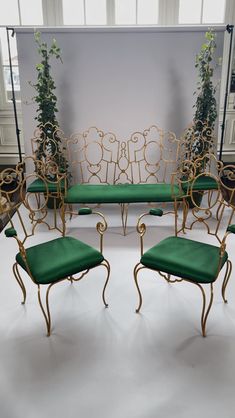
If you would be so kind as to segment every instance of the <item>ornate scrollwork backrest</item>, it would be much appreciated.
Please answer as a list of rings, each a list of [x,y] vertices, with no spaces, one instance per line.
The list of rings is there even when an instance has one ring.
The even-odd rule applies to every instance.
[[[96,183],[113,184],[115,181],[118,159],[120,143],[116,138],[115,134],[108,132],[106,133],[94,127],[92,127],[83,133],[73,134],[67,141],[68,157],[73,180],[73,182],[90,183]]]
[[[235,208],[235,165],[231,164],[222,165],[219,173],[219,177],[222,195],[225,202],[229,205]]]
[[[59,166],[60,171],[67,172],[68,170],[67,164],[68,158],[67,154],[66,139],[62,130],[57,126],[47,122],[46,124],[42,124],[34,130],[34,135],[31,139],[32,154],[36,160],[40,160],[46,163],[49,161],[52,161]]]
[[[183,134],[180,139],[180,146],[179,159],[182,161],[186,159],[193,161],[199,158],[208,153],[216,154],[216,144],[215,135],[211,127],[209,122],[207,120],[203,122],[199,120],[197,121],[193,121],[191,125],[184,130]]]
[[[0,174],[0,215],[7,216],[9,220],[13,212],[18,209],[20,205],[20,201],[19,196],[23,177],[21,172],[14,168],[5,168]]]
[[[25,184],[24,167],[23,163],[13,168],[7,168],[1,172],[0,179],[0,215],[5,219],[5,224],[9,222],[13,228],[15,226],[13,223],[13,218],[17,226],[17,232],[21,234],[23,233],[23,242],[29,236],[27,232],[27,228],[24,221],[24,216],[21,215],[22,209],[22,204],[25,198]]]
[[[187,224],[186,229],[193,229],[196,224],[199,229],[201,225],[210,235],[214,235],[220,243],[227,227],[232,222],[235,208],[235,165],[225,165],[212,154],[209,153],[204,156],[197,159],[188,166],[189,170],[188,182],[181,181],[181,185],[185,195],[185,201],[187,205],[191,205],[192,209],[188,215]],[[204,168],[204,172],[199,170],[202,164]]]
[[[181,191],[186,195],[190,195],[190,189],[192,181],[200,174],[209,176],[213,175],[217,178],[220,170],[223,164],[213,153],[206,153],[206,154],[194,160],[195,161],[186,159],[178,162],[177,171],[173,175],[173,182],[177,183],[180,187]]]
[[[48,202],[51,197],[52,207],[56,202],[55,198],[62,205],[63,198],[67,185],[67,178],[66,173],[61,173],[57,164],[53,161],[49,160],[47,161],[37,160],[32,156],[26,156],[21,163],[18,163],[15,170],[21,179],[21,183],[19,189],[19,201],[26,210],[27,214],[24,218],[26,221],[28,218],[30,224],[24,223],[23,229],[25,233],[25,239],[34,234],[35,228],[39,225],[45,224],[50,229],[54,229],[55,227],[51,226],[51,221],[48,209]],[[56,229],[60,230],[57,226]]]
[[[17,172],[22,173],[22,177],[26,178],[26,187],[33,181],[32,175],[35,175],[35,181],[37,179],[43,182],[43,185],[46,181],[48,190],[48,197],[62,197],[64,189],[66,189],[67,185],[67,177],[66,172],[61,172],[59,167],[55,161],[49,159],[44,161],[38,160],[33,156],[25,156],[23,161],[17,164],[16,168]]]
[[[129,159],[129,175],[131,178],[133,183],[164,183],[170,181],[172,171],[176,169],[178,154],[179,141],[173,132],[165,132],[157,126],[154,125],[142,132],[136,132],[132,134],[130,139],[127,142],[127,151]]]

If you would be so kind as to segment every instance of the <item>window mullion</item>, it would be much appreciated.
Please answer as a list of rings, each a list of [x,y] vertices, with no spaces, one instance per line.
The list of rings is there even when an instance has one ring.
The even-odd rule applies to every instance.
[[[47,3],[49,3],[48,0],[42,0],[42,4],[43,18],[43,23],[45,26],[49,26],[50,17],[49,16],[49,11],[50,5]]]
[[[17,0],[18,9],[19,19],[19,25],[22,25],[21,8],[20,7],[20,0]]]
[[[84,18],[84,25],[86,25],[86,0],[83,0],[83,4]]]
[[[165,25],[166,17],[166,1],[164,0],[159,0],[159,17],[158,21],[159,25]]]
[[[226,0],[225,13],[225,23],[231,24],[235,24],[235,4],[234,0]]]
[[[204,4],[204,0],[201,0],[201,10],[200,21],[201,25],[203,22],[203,14]]]
[[[63,25],[63,9],[62,0],[54,0],[55,2],[54,6],[55,10],[55,15],[56,25],[60,26]]]
[[[62,0],[42,0],[43,20],[43,24],[46,26],[54,26],[63,25],[63,13]]]
[[[174,14],[172,22],[173,25],[178,25],[179,21],[179,6],[180,0],[174,0]]]
[[[178,24],[179,4],[179,0],[159,0],[159,25],[174,25]]]
[[[115,24],[115,0],[106,0],[106,7],[107,21],[107,25],[112,26],[116,25]]]

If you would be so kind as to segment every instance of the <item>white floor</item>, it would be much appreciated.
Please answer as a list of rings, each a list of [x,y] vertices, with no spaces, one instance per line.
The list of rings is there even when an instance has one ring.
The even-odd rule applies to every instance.
[[[213,306],[207,324],[207,338],[202,338],[200,328],[201,295],[197,288],[187,283],[170,285],[151,271],[143,273],[140,281],[143,297],[142,314],[135,314],[135,308],[138,301],[133,279],[133,268],[139,259],[139,243],[135,229],[136,217],[144,208],[131,206],[127,237],[122,236],[118,206],[105,207],[101,210],[106,214],[109,226],[104,243],[104,254],[111,264],[111,276],[106,295],[109,305],[108,309],[104,308],[101,297],[105,271],[101,268],[95,269],[79,283],[62,282],[51,291],[52,335],[47,339],[44,320],[37,302],[37,289],[29,279],[25,279],[28,293],[26,306],[22,306],[20,289],[13,276],[11,268],[16,250],[15,240],[5,238],[4,233],[0,234],[1,261],[0,270],[0,418],[76,418],[214,418],[235,418],[235,278],[233,273],[227,290],[228,304],[223,303],[220,292],[222,281],[218,279]],[[145,241],[147,248],[166,236],[173,235],[173,217],[169,215],[160,219],[152,218]],[[75,218],[69,225],[67,233],[93,244],[97,241],[95,229],[91,227],[91,217]],[[34,243],[54,237],[55,233],[50,233],[45,230],[40,231],[34,239]],[[228,241],[229,258],[235,262],[235,236]],[[195,231],[192,236],[200,238],[201,232]]]

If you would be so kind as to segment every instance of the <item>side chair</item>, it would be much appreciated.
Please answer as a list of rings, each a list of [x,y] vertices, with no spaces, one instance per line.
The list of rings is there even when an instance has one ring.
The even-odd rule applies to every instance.
[[[231,224],[233,218],[235,207],[235,183],[228,182],[226,179],[231,179],[231,172],[235,179],[235,167],[229,166],[226,168],[221,165],[219,172],[216,176],[210,172],[205,172],[191,177],[190,182],[185,199],[189,197],[192,199],[195,205],[188,217],[188,227],[183,232],[188,235],[196,226],[200,233],[200,241],[195,240],[195,234],[192,240],[187,236],[170,236],[162,240],[148,250],[144,251],[143,240],[146,230],[146,226],[142,219],[147,215],[161,217],[163,213],[161,209],[152,209],[148,212],[141,215],[138,221],[137,228],[140,238],[140,247],[141,257],[134,269],[134,281],[137,289],[139,301],[136,311],[138,314],[142,305],[142,296],[138,280],[140,271],[147,269],[156,272],[169,283],[173,283],[185,281],[191,283],[201,291],[202,296],[201,329],[204,338],[206,335],[206,326],[207,320],[213,301],[213,287],[215,282],[221,280],[220,273],[223,268],[225,269],[221,289],[223,301],[227,303],[225,293],[232,269],[232,264],[228,257],[226,249],[226,242],[227,238],[230,233],[235,233],[235,225]],[[205,175],[216,184],[209,197],[206,196],[198,206],[194,197],[197,189],[196,184],[200,184],[200,182]],[[207,303],[205,288],[209,287],[209,300]],[[229,195],[230,199],[224,200],[223,195]],[[209,242],[215,241],[215,244],[208,243],[208,236],[210,236]],[[157,276],[153,274],[154,279]]]
[[[19,191],[21,198],[21,202],[17,204],[16,209],[17,213],[23,212],[18,223],[22,236],[18,235],[17,228],[14,224],[15,216],[12,220],[9,215],[10,227],[5,230],[6,237],[12,237],[16,240],[19,250],[16,255],[13,271],[15,278],[21,289],[23,296],[23,305],[26,300],[26,288],[22,279],[20,270],[26,272],[29,277],[37,287],[39,304],[46,323],[47,335],[50,336],[51,332],[51,317],[49,303],[49,296],[51,288],[58,283],[67,280],[74,282],[81,280],[91,270],[99,266],[105,267],[107,274],[101,297],[106,308],[108,305],[105,298],[105,292],[110,274],[110,267],[109,262],[103,257],[103,234],[107,228],[107,224],[103,215],[99,212],[93,211],[88,208],[82,208],[78,210],[78,216],[95,215],[102,219],[97,223],[96,228],[100,238],[100,248],[98,250],[80,240],[70,236],[64,236],[48,241],[44,241],[39,244],[27,246],[29,236],[32,236],[43,222],[43,207],[47,201],[47,197],[44,192],[45,203],[41,202],[39,213],[42,215],[42,223],[39,217],[34,226],[33,234],[27,234],[27,228],[22,220],[28,220],[27,211],[30,215],[30,219],[34,219],[36,209],[31,208],[30,192],[25,191],[25,183],[30,176],[23,176],[15,171],[11,171],[5,179],[8,183],[14,180],[14,184],[18,182],[16,187]],[[5,212],[12,210],[11,197],[7,190],[6,192],[2,181],[0,192],[10,204],[5,206]],[[45,303],[42,302],[41,291],[41,286],[47,286],[46,297]]]

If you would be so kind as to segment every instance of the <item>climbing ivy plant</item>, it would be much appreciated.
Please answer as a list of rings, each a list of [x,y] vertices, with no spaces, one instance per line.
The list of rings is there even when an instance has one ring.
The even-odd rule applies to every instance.
[[[211,30],[205,33],[206,42],[201,46],[201,52],[196,55],[196,59],[195,66],[198,70],[198,74],[199,80],[197,84],[197,89],[194,94],[197,95],[196,102],[194,106],[195,110],[194,121],[207,121],[209,126],[213,131],[217,115],[217,105],[215,96],[216,90],[216,86],[213,85],[212,79],[215,65],[214,60],[214,54],[216,47],[215,37],[215,33]]]
[[[186,131],[186,149],[190,151],[189,159],[197,158],[199,155],[201,156],[213,148],[213,133],[217,116],[216,90],[217,86],[213,84],[213,76],[216,65],[217,65],[214,58],[216,48],[215,33],[211,28],[205,35],[205,42],[202,44],[200,52],[196,56],[195,67],[198,71],[198,79],[196,91],[194,93],[196,100],[193,107],[195,110],[192,126]]]
[[[53,160],[57,165],[61,171],[67,171],[68,165],[62,149],[61,139],[57,133],[59,126],[56,115],[58,111],[57,106],[57,98],[55,94],[56,86],[53,78],[51,74],[51,69],[50,60],[53,58],[62,62],[61,55],[61,51],[54,38],[50,46],[45,42],[42,41],[40,32],[36,32],[34,35],[38,53],[42,60],[36,66],[37,76],[37,80],[36,84],[30,83],[31,86],[33,86],[37,93],[33,99],[37,104],[37,108],[36,110],[37,114],[35,118],[38,122],[38,126],[42,131],[41,139],[38,142],[38,147],[36,154],[37,159],[41,160],[46,157],[45,152],[46,149],[47,158],[51,156]]]

